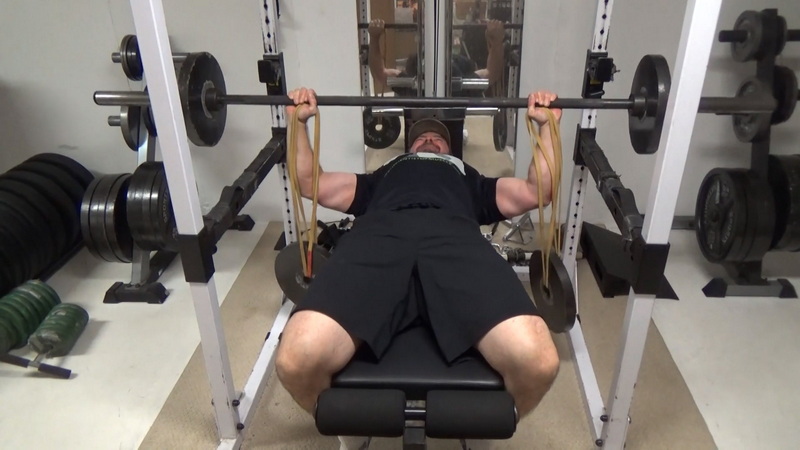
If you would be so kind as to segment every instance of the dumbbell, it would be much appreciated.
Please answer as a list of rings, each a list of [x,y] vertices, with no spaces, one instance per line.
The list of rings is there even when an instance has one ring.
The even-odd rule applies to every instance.
[[[118,52],[113,52],[111,58],[113,62],[121,64],[123,70],[126,76],[131,80],[138,81],[142,79],[143,75],[143,68],[139,52],[138,41],[136,35],[125,35],[122,40]],[[173,62],[177,64],[182,63],[190,53],[173,53]]]
[[[732,43],[731,50],[733,59],[740,62],[744,62],[762,59],[766,53],[771,40],[775,39],[775,55],[781,53],[787,41],[800,41],[800,29],[788,29],[785,18],[779,15],[775,24],[771,23],[770,16],[761,11],[746,10],[740,14],[735,23],[733,30],[721,30],[718,36],[719,42],[728,42]],[[770,32],[775,34],[770,36]]]

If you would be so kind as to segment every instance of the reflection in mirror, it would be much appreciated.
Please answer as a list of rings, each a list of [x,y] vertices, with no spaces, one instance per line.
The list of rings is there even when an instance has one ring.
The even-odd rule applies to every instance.
[[[448,97],[493,97],[518,96],[517,87],[509,88],[508,47],[513,37],[502,23],[510,20],[511,2],[471,0],[454,0],[447,8],[445,22],[451,24],[448,51],[450,56]],[[424,62],[417,58],[423,37],[422,30],[416,26],[421,20],[425,8],[421,0],[358,0],[359,22],[370,24],[360,34],[362,89],[365,95],[404,96],[425,95],[416,75],[422,72]],[[453,151],[487,177],[514,176],[513,148],[516,111],[485,109],[469,109],[465,118],[461,151]],[[367,172],[373,171],[405,150],[402,109],[389,110],[365,110],[365,158]]]

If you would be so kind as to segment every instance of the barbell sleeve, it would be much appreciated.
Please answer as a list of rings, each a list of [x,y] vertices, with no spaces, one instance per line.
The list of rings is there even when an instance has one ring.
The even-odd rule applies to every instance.
[[[383,28],[387,29],[413,31],[417,29],[418,25],[414,23],[385,23]],[[456,24],[452,25],[452,29],[458,30],[486,28],[487,23],[470,23],[468,24]],[[504,23],[503,25],[504,29],[522,29],[522,24]],[[358,23],[358,29],[368,29],[370,23]]]
[[[774,112],[777,107],[777,100],[773,97],[767,95],[762,98],[748,98],[726,97],[704,97],[700,99],[698,110],[699,113],[710,113],[722,115],[769,113]]]
[[[748,32],[745,30],[721,30],[718,35],[718,41],[726,43],[729,42],[734,42],[738,43],[745,42],[748,38]],[[791,29],[787,31],[787,41],[800,41],[800,29]]]
[[[172,58],[174,63],[183,63],[189,54],[190,53],[174,53]],[[122,63],[122,57],[120,52],[113,52],[111,56],[112,62],[117,63]]]

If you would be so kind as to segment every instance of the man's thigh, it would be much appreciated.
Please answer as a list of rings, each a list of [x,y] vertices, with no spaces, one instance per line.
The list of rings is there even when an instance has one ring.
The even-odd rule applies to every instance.
[[[507,319],[493,327],[478,343],[476,347],[490,365],[504,375],[522,370],[527,371],[541,365],[544,359],[552,358],[557,352],[550,331],[541,317],[529,315],[521,315]]]

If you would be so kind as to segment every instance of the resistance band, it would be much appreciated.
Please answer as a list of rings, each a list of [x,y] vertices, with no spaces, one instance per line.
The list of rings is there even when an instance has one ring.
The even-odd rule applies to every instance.
[[[310,228],[306,220],[297,167],[297,132],[298,128],[306,125],[299,121],[298,114],[301,110],[307,108],[307,105],[299,105],[295,110],[290,121],[290,131],[288,139],[287,160],[289,167],[289,174],[294,210],[295,226],[299,242],[300,258],[304,276],[309,280],[313,272],[313,252],[317,231],[317,222],[316,217],[318,201],[318,194],[320,169],[319,154],[320,130],[320,116],[318,111],[315,115],[314,142],[312,150],[312,211]],[[304,235],[307,235],[307,244],[305,249],[303,243]]]
[[[560,213],[560,190],[562,171],[562,151],[560,129],[554,114],[549,108],[543,108],[547,113],[550,134],[555,158],[551,158],[541,145],[541,138],[532,118],[527,117],[527,125],[531,141],[531,147],[534,153],[533,162],[537,177],[537,186],[539,221],[539,239],[541,250],[543,273],[543,286],[547,289],[549,278],[549,262],[551,250],[555,249],[556,255],[561,256],[561,230],[558,224]],[[549,223],[545,229],[544,211],[542,207],[543,197],[542,168],[536,154],[537,148],[544,158],[551,177],[551,211]]]

